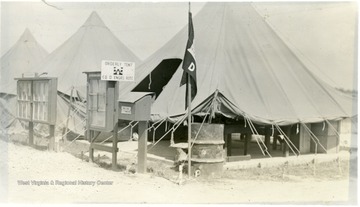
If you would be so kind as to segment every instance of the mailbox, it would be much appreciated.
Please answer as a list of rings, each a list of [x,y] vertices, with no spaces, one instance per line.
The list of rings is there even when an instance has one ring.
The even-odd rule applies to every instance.
[[[54,125],[56,121],[57,90],[57,78],[45,77],[25,77],[21,78],[15,78],[17,81],[17,117],[18,119],[27,121],[47,124]]]
[[[153,97],[154,93],[150,92],[131,92],[125,97],[120,97],[119,101],[118,102],[118,118],[123,120],[138,121],[146,121],[150,120],[151,104],[152,106],[153,100],[154,102]]]
[[[84,72],[87,76],[87,103],[88,123],[88,127],[90,130],[101,131],[107,131],[109,132],[113,130],[114,126],[114,114],[116,113],[115,104],[115,99],[117,91],[116,88],[117,82],[113,81],[109,81],[101,80],[101,73],[98,71],[94,72]]]

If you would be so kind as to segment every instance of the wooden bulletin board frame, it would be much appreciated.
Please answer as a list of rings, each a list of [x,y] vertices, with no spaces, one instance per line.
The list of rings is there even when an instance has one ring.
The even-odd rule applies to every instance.
[[[37,123],[41,123],[51,125],[55,125],[56,121],[56,117],[57,113],[56,114],[57,104],[57,78],[51,77],[27,77],[23,78],[15,78],[17,81],[17,92],[18,96],[17,107],[17,117],[19,120],[30,121]],[[24,113],[30,113],[25,116],[20,115],[21,102],[28,102],[30,109]],[[22,89],[24,87],[20,86],[24,83],[27,83],[30,88],[29,94],[25,94],[26,100],[23,99],[24,94],[20,94],[23,92]],[[47,89],[40,89],[33,86],[41,82],[43,85],[47,85]],[[35,105],[43,105],[42,110],[35,111]],[[43,119],[36,118],[41,114],[42,114]],[[38,116],[34,116],[37,112]],[[41,99],[37,97],[41,97]],[[46,109],[44,112],[44,108]]]

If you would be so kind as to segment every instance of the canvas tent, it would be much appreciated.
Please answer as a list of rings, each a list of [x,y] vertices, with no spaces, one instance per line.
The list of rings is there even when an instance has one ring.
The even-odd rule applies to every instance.
[[[0,126],[1,130],[11,134],[11,133],[15,132],[19,133],[26,125],[26,123],[20,123],[20,121],[16,119],[16,109],[17,103],[16,96],[17,92],[16,91],[17,87],[14,78],[18,78],[23,76],[34,76],[34,72],[42,73],[43,71],[37,70],[41,64],[47,57],[48,53],[35,39],[29,30],[27,28],[15,45],[1,58],[0,105],[0,118],[1,122]],[[57,100],[57,123],[63,125],[66,118],[69,106],[69,97],[59,93]],[[85,116],[84,111],[80,106],[74,105],[73,110],[75,113],[71,112],[70,115],[69,125],[72,130],[76,132],[84,132],[83,126],[77,125]],[[35,125],[35,133],[41,133],[48,129],[42,130],[43,125]],[[80,107],[76,111],[76,107]]]
[[[57,131],[61,130],[66,125],[71,96],[72,94],[72,100],[70,114],[70,118],[68,122],[68,128],[77,134],[84,134],[85,128],[86,107],[85,103],[86,83],[86,77],[82,71],[99,71],[101,68],[101,60],[115,60],[139,63],[139,59],[120,41],[116,37],[105,25],[96,12],[92,12],[88,18],[75,34],[74,34],[60,46],[40,62],[33,63],[29,72],[30,74],[48,72],[47,76],[58,78],[57,116]],[[73,93],[70,91],[74,87]],[[15,70],[19,70],[17,67]]]
[[[257,12],[251,3],[209,3],[193,18],[195,34],[195,45],[197,69],[197,80],[198,92],[192,103],[193,113],[198,115],[207,112],[235,119],[245,117],[257,123],[267,124],[286,125],[297,123],[306,123],[350,117],[357,112],[353,110],[356,103],[351,97],[336,90],[326,83],[314,76],[310,69],[288,46],[283,40]],[[183,71],[179,62],[183,57],[188,36],[187,25],[180,31],[174,37],[140,65],[137,70],[142,71],[154,69],[164,60],[173,61],[172,67],[178,68],[167,85],[162,90],[152,107],[152,115],[153,121],[182,116],[185,112],[185,86],[179,87]],[[147,80],[152,72],[142,73],[139,80]],[[128,89],[124,89],[123,96],[127,93]]]
[[[0,85],[0,118],[1,122],[0,126],[1,130],[9,130],[8,128],[12,125],[14,128],[19,129],[19,123],[15,120],[16,114],[16,82],[14,78],[23,76],[21,74],[28,75],[32,74],[30,69],[40,64],[40,62],[44,60],[48,53],[35,39],[28,28],[24,32],[14,46],[9,49],[1,58]]]
[[[6,53],[2,56],[0,61],[1,63],[0,86],[0,93],[12,94],[15,95],[16,93],[16,81],[14,81],[14,78],[21,77],[24,72],[26,76],[31,72],[30,69],[34,67],[39,65],[42,60],[49,54],[35,39],[28,28],[24,32],[14,46]]]
[[[97,71],[101,70],[101,60],[115,60],[122,61],[139,63],[139,59],[114,35],[104,23],[96,12],[92,12],[83,25],[67,40],[50,54],[34,71],[47,72],[49,76],[58,78],[58,100],[57,127],[64,127],[67,119],[69,105],[71,96],[73,101],[71,105],[71,119],[68,128],[78,134],[84,134],[86,122],[85,123],[86,111],[85,99],[86,89],[86,76],[82,73],[85,71]]]
[[[135,62],[136,66],[139,62],[139,59],[113,34],[100,18],[96,12],[92,12],[84,24],[79,28],[77,32],[73,35],[54,51],[50,54],[37,70],[47,72],[51,76],[58,77],[58,90],[66,94],[70,95],[71,87],[76,87],[76,92],[74,95],[84,96],[86,92],[86,76],[82,73],[85,71],[97,71],[101,70],[101,60],[114,60],[131,62]]]

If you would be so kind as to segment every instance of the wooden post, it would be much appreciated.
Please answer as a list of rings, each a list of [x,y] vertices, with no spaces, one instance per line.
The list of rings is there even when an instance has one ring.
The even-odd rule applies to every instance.
[[[230,135],[232,135],[230,132],[228,135],[227,133],[225,140],[226,138],[226,144],[227,156],[231,156],[232,152],[232,136]]]
[[[277,150],[277,145],[278,135],[276,131],[275,130],[273,137],[272,151],[273,150]]]
[[[284,140],[283,145],[283,155],[284,157],[288,157],[289,155],[289,148],[286,142]]]
[[[251,134],[249,133],[245,133],[244,136],[245,136],[244,149],[244,155],[247,155],[248,153],[248,146],[251,139]]]
[[[49,150],[51,151],[55,151],[55,125],[49,125],[50,138],[49,143]]]
[[[228,156],[228,146],[227,133],[225,131],[224,129],[224,135],[223,133],[224,141],[225,142],[223,146],[224,152],[224,156],[227,156],[225,158],[229,157]]]
[[[34,145],[34,125],[32,124],[34,124],[31,120],[29,123],[29,145],[32,146]]]
[[[284,139],[283,146],[284,144],[283,151],[283,155],[284,157],[288,157],[289,155],[289,147],[287,143],[289,143],[289,140],[285,141]],[[285,129],[285,133],[288,138],[290,139],[291,131],[291,126],[287,126]],[[286,139],[286,137],[283,138]]]
[[[91,162],[94,162],[94,148],[91,148],[90,146],[89,153],[89,159],[90,157],[89,161]]]
[[[92,138],[93,133],[92,132],[90,129],[90,111],[89,104],[87,101],[86,108],[86,128],[85,135],[86,139],[90,142],[89,151],[89,162],[94,162],[94,150],[91,145],[93,141]],[[89,74],[87,74],[87,100],[89,101],[90,82],[89,78]]]
[[[86,129],[85,134],[87,139],[90,143],[91,145],[92,139],[90,129],[90,118],[91,120],[90,114],[91,116],[89,104],[87,101],[86,108]],[[90,83],[89,76],[87,73],[87,100],[89,101],[90,96],[89,95],[90,87]]]
[[[30,101],[31,99],[30,106],[30,114],[29,131],[29,145],[32,146],[34,145],[34,130],[33,113],[33,92],[34,90],[33,81],[31,81],[31,96]]]
[[[147,126],[148,122],[146,121],[139,121],[138,126],[139,137],[138,144],[138,164],[137,169],[138,167],[138,173],[146,173],[147,167],[147,143],[148,139]]]
[[[118,147],[117,149],[118,138],[117,133],[118,135],[118,122],[117,119],[114,126],[113,135],[113,142],[112,159],[112,169],[115,170],[117,169],[117,155]]]
[[[270,137],[271,133],[270,135],[271,131],[270,133],[271,129],[270,131],[270,126],[265,126],[265,144],[268,150],[269,148],[270,150]]]
[[[93,138],[92,134],[93,136],[93,131],[88,128],[86,132],[86,133],[88,137],[86,138],[88,138],[90,143],[89,156],[89,160],[90,162],[94,162],[94,150],[91,146],[92,142],[93,144],[92,136]]]

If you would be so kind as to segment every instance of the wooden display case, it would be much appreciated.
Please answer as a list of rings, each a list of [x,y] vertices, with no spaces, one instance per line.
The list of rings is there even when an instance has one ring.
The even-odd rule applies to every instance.
[[[87,76],[87,99],[88,103],[87,104],[88,122],[88,126],[90,130],[100,131],[104,131],[109,132],[113,130],[114,126],[114,113],[116,113],[115,102],[115,89],[117,83],[113,81],[109,81],[101,80],[101,76],[100,72],[84,72]]]
[[[42,123],[52,125],[54,125],[56,121],[57,94],[57,78],[43,77],[29,77],[25,78],[16,78],[17,82],[17,118],[21,120],[30,121],[38,123]]]

